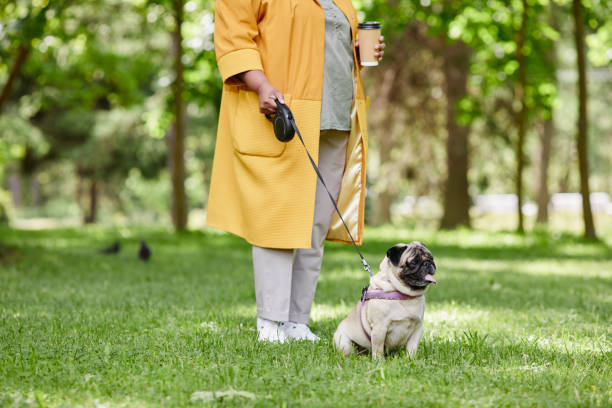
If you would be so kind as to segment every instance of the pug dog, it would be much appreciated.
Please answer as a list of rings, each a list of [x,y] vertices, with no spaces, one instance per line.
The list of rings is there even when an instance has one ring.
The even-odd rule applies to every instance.
[[[372,277],[367,289],[370,294],[376,293],[384,298],[370,298],[361,304],[360,300],[348,316],[339,325],[334,335],[334,343],[337,350],[347,357],[355,347],[359,350],[371,350],[373,359],[383,358],[384,350],[405,346],[408,357],[412,357],[416,353],[418,345],[423,333],[423,323],[425,307],[424,293],[430,283],[437,283],[433,276],[436,270],[433,256],[424,244],[415,241],[409,244],[400,243],[389,249],[380,265],[379,272]]]

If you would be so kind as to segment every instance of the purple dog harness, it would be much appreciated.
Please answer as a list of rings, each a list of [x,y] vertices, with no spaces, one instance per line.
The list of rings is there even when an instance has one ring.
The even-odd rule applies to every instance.
[[[368,340],[371,342],[371,337],[368,333],[363,322],[363,318],[362,313],[363,306],[367,300],[372,299],[400,300],[413,299],[423,296],[422,294],[414,296],[404,294],[398,291],[394,291],[386,292],[380,289],[368,290],[368,286],[363,288],[363,289],[359,307],[359,315],[362,328],[363,331]]]

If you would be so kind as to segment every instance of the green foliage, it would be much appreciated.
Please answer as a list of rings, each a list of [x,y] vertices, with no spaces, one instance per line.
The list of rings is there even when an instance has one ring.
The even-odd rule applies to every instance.
[[[11,97],[0,118],[0,185],[7,185],[3,166],[9,161],[16,163],[25,176],[55,174],[63,188],[51,183],[43,184],[43,195],[50,200],[60,193],[64,203],[74,198],[75,173],[103,180],[109,212],[129,207],[152,202],[138,198],[157,181],[144,179],[155,177],[165,181],[164,141],[172,119],[170,87],[174,81],[169,36],[174,24],[172,0],[15,0],[0,6],[0,88],[4,85],[19,49],[29,49],[27,59],[16,79]],[[409,57],[428,67],[404,75],[413,93],[405,96],[406,111],[399,115],[398,137],[415,139],[392,153],[392,168],[402,161],[408,162],[396,176],[407,180],[397,189],[402,194],[439,194],[444,176],[444,92],[439,51],[459,40],[471,47],[469,95],[458,103],[458,124],[471,126],[473,144],[471,193],[508,191],[511,180],[513,125],[517,109],[515,89],[517,78],[516,37],[520,22],[522,1],[354,0],[361,19],[381,19],[388,46],[386,59],[407,45],[405,30],[418,20],[426,25],[426,35],[412,40]],[[533,156],[538,144],[532,141],[539,122],[555,113],[560,137],[551,166],[555,191],[562,184],[570,190],[575,190],[574,174],[566,169],[575,165],[571,144],[574,128],[573,88],[556,77],[556,72],[572,67],[570,0],[528,0],[527,91],[530,120],[529,157]],[[214,2],[193,0],[184,2],[183,40],[185,89],[183,94],[187,112],[187,178],[190,206],[204,207],[211,168],[222,83],[217,69],[212,39]],[[597,189],[609,191],[610,177],[609,130],[606,107],[610,92],[608,83],[592,83],[590,107],[595,120],[591,128],[593,180]],[[598,68],[610,65],[612,45],[611,2],[603,0],[584,0],[589,61]],[[372,191],[390,181],[377,163],[369,174]],[[372,150],[376,150],[376,131],[373,127]],[[132,179],[131,190],[123,186],[127,177]],[[142,189],[134,188],[135,179],[144,184]],[[380,87],[370,82],[370,92]],[[370,116],[379,113],[374,104]],[[384,72],[385,62],[376,70]]]
[[[42,109],[46,110],[52,107],[59,107],[87,109],[99,109],[109,105],[114,106],[126,106],[142,103],[152,91],[153,80],[160,70],[159,63],[162,59],[159,50],[147,46],[149,39],[143,36],[144,16],[145,11],[128,3],[115,1],[86,3],[71,7],[63,11],[62,17],[48,30],[44,38],[34,43],[39,52],[33,54],[25,68],[23,82],[34,85],[36,90],[42,93]]]
[[[2,134],[2,138],[0,138],[0,164],[16,161],[24,158],[26,149],[31,150],[35,155],[40,156],[48,152],[50,147],[42,132],[37,128],[16,114],[0,115],[0,134]]]
[[[69,1],[48,0],[42,1],[29,1],[19,0],[9,2],[0,9],[0,21],[7,22],[6,29],[0,30],[0,40],[4,45],[9,44],[25,44],[27,47],[31,41],[39,38],[43,35],[48,21],[56,12],[68,4]],[[7,51],[12,49],[3,47],[1,49]]]
[[[466,109],[462,106],[462,120],[490,113],[480,111],[478,107],[487,105],[483,100],[501,87],[513,86],[517,79],[516,41],[522,7],[521,1],[483,1],[404,0],[396,2],[376,1],[363,2],[363,8],[369,19],[381,19],[384,23],[384,30],[389,43],[411,22],[417,20],[426,22],[431,38],[449,42],[461,40],[470,46],[474,51],[471,62],[471,97],[476,100]],[[528,85],[528,103],[531,117],[549,116],[556,99],[556,88],[554,55],[549,54],[554,42],[560,40],[560,32],[554,27],[552,15],[559,12],[570,13],[570,3],[561,1],[553,2],[547,1],[529,1],[528,24],[528,37],[525,45]],[[612,58],[609,51],[612,43],[611,23],[604,17],[610,14],[610,2],[602,1],[585,4],[587,8],[587,23],[595,32],[588,37],[589,55],[595,65],[607,65]]]
[[[170,86],[173,80],[169,35],[173,22],[171,17],[172,1],[113,0],[102,2],[90,0],[28,2],[20,0],[0,10],[0,88],[7,77],[16,49],[20,46],[32,47],[27,60],[19,74],[10,101],[11,112],[18,111],[20,119],[11,120],[11,127],[32,123],[31,129],[48,141],[49,147],[42,155],[31,151],[31,145],[11,143],[11,148],[0,146],[0,151],[19,155],[18,159],[28,158],[22,167],[28,173],[46,171],[45,166],[62,166],[62,161],[69,161],[81,177],[95,178],[108,184],[103,191],[120,196],[123,180],[134,169],[144,178],[157,177],[166,164],[165,136],[172,118]],[[190,178],[197,178],[202,167],[210,168],[214,143],[214,126],[220,99],[222,82],[217,71],[212,41],[212,4],[190,1],[185,6],[184,38],[185,88],[184,95],[190,115],[190,138],[208,138],[206,142],[186,142],[199,148],[205,146],[207,150],[194,152],[197,162],[188,166],[191,171]],[[200,197],[196,202],[201,207],[204,195],[202,187],[191,190]]]
[[[587,35],[586,40],[588,47],[588,58],[594,66],[605,66],[610,64],[612,60],[612,20],[607,20],[595,33]]]
[[[50,148],[48,141],[40,130],[26,121],[19,114],[14,113],[7,115],[0,115],[0,182],[5,178],[5,169],[10,165],[16,166],[19,161],[24,159],[28,150],[33,156],[38,157],[42,156],[48,152]],[[6,224],[12,217],[13,213],[10,194],[0,186],[0,224]]]
[[[139,169],[131,169],[121,189],[117,189],[121,204],[121,214],[130,225],[171,225],[171,221],[168,210],[169,204],[169,198],[171,194],[171,185],[167,171],[162,171],[156,178],[145,178]]]
[[[470,125],[470,194],[512,192],[513,171],[515,158],[512,151],[516,130],[516,115],[520,106],[517,102],[515,93],[518,70],[516,44],[522,6],[520,1],[456,1],[416,0],[380,1],[362,1],[362,19],[382,21],[387,44],[385,60],[376,72],[371,69],[365,77],[373,77],[368,92],[376,94],[388,77],[389,61],[395,53],[409,50],[405,58],[418,61],[429,52],[438,50],[439,59],[447,45],[459,40],[465,42],[472,49],[468,96],[459,102],[457,120],[459,124]],[[555,125],[550,180],[551,192],[578,190],[577,166],[574,141],[576,124],[574,80],[567,77],[575,71],[575,54],[572,39],[571,1],[530,1],[525,51],[527,63],[527,99],[529,118],[526,152],[526,191],[530,196],[535,190],[537,155],[540,145],[540,130],[542,121],[553,117]],[[589,78],[590,129],[592,174],[591,179],[596,190],[610,192],[611,181],[609,167],[612,157],[609,153],[610,116],[602,110],[610,98],[610,82],[604,69]],[[590,58],[594,65],[605,66],[611,62],[609,34],[611,3],[607,1],[585,1],[588,49]],[[411,166],[420,170],[418,175],[410,180],[407,194],[419,195],[419,183],[425,179],[426,189],[438,192],[445,176],[439,164],[432,163],[433,155],[414,152],[414,148],[398,155],[402,161],[389,164],[395,168],[407,160],[418,161]],[[437,124],[435,116],[424,109],[407,108],[407,118],[425,115],[430,126],[422,130],[409,121],[399,133],[400,144],[435,144],[434,149],[444,149],[445,128]],[[422,98],[419,107],[438,102],[443,110],[445,101],[437,102],[436,87],[444,89],[445,84],[440,75],[441,67],[434,62],[427,65],[430,73],[424,79],[416,72],[406,80],[416,77],[425,86],[407,89],[405,99]],[[421,44],[409,48],[405,37],[413,36],[410,28],[417,20],[427,26],[427,37],[414,39]],[[379,164],[375,164],[369,174],[373,187],[388,182],[383,177],[371,180]],[[378,128],[372,128],[372,159],[376,157]],[[375,103],[370,114],[378,114]]]
[[[8,224],[12,217],[12,207],[10,202],[11,198],[9,193],[1,188],[0,190],[0,225],[4,225]],[[0,252],[2,249],[2,243],[0,243]]]
[[[144,130],[139,111],[118,110],[100,111],[94,114],[92,126],[88,130],[91,135],[86,141],[70,151],[69,156],[76,167],[89,177],[112,184],[122,182],[132,168],[139,169],[145,177],[151,178],[156,176],[165,163],[165,145],[162,141],[148,137]]]

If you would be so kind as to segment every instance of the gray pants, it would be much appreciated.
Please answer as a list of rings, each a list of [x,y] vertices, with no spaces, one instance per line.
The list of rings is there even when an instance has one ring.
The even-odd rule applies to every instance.
[[[317,183],[311,245],[311,249],[276,249],[253,246],[252,252],[257,310],[258,317],[276,321],[291,321],[304,324],[308,322],[321,266],[325,239],[335,210],[324,187],[318,179]],[[321,130],[318,165],[326,184],[334,198],[338,198],[344,169],[349,131]]]

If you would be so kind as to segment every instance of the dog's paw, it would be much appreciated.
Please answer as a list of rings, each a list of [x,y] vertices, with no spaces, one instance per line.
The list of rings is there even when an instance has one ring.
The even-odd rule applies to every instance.
[[[409,360],[412,360],[416,358],[417,353],[417,349],[416,347],[414,348],[407,348],[406,351],[406,355]]]

